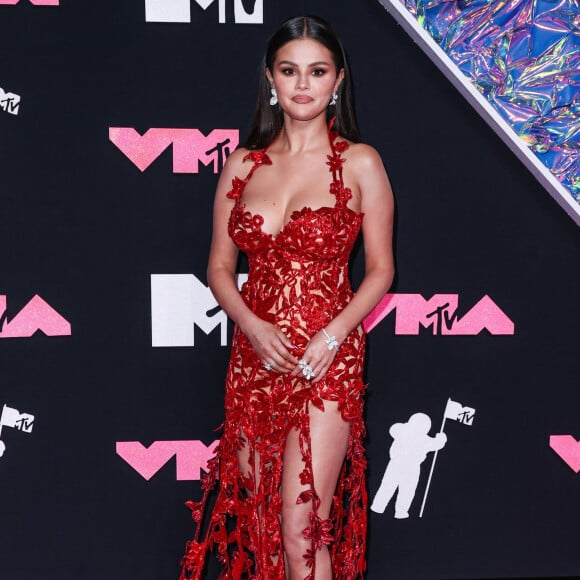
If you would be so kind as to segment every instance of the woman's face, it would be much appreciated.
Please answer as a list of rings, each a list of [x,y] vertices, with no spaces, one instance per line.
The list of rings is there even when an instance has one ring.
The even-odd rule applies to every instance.
[[[266,74],[272,87],[276,89],[279,103],[283,111],[292,118],[299,120],[310,120],[325,112],[333,93],[337,91],[345,73],[342,69],[337,73],[331,52],[319,42],[309,38],[301,38],[288,42],[278,50],[271,71],[266,69]]]

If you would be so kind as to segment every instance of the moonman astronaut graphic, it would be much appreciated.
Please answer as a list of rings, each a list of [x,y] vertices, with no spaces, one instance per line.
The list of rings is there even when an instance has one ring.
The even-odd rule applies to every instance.
[[[394,440],[389,450],[390,460],[387,466],[380,486],[375,496],[370,509],[377,513],[384,513],[386,507],[398,488],[395,506],[395,519],[402,519],[410,517],[408,512],[416,491],[420,475],[421,463],[425,460],[427,453],[442,449],[446,443],[448,437],[443,433],[439,433],[432,437],[428,435],[431,428],[431,420],[429,416],[423,413],[414,413],[406,423],[395,423],[389,428],[389,433]]]

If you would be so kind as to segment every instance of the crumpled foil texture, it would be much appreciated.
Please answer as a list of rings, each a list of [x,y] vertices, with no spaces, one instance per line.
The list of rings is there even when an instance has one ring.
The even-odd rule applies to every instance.
[[[568,189],[575,200],[580,202],[580,0],[453,0],[399,0],[497,111],[527,144],[564,187]]]

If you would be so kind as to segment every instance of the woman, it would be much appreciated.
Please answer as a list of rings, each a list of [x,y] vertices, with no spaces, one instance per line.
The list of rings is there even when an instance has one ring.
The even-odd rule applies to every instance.
[[[236,324],[226,384],[226,418],[219,448],[202,486],[205,491],[202,502],[189,502],[197,527],[195,539],[187,544],[181,579],[201,577],[207,551],[215,547],[223,568],[222,578],[347,580],[361,577],[365,568],[367,494],[364,481],[363,366],[365,342],[360,323],[390,287],[394,270],[392,252],[393,197],[383,165],[375,150],[359,142],[353,111],[349,70],[341,45],[328,24],[315,16],[288,19],[269,41],[265,57],[254,124],[246,145],[229,156],[217,186],[208,280],[216,299]],[[365,277],[354,296],[347,277],[348,257],[361,227],[364,241]],[[249,276],[240,296],[234,278],[239,248],[248,255]],[[219,492],[211,513],[205,513],[204,504],[219,475]]]

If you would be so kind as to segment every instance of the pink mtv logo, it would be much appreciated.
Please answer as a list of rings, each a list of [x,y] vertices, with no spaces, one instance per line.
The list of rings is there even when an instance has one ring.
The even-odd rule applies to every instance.
[[[461,319],[457,314],[458,294],[435,294],[428,301],[420,294],[386,294],[381,301],[365,319],[363,324],[365,331],[369,332],[392,311],[396,311],[395,328],[395,335],[418,335],[420,326],[424,328],[431,327],[434,335],[477,335],[485,328],[491,335],[514,335],[514,324],[510,319],[493,301],[488,295],[483,296]]]
[[[216,440],[206,447],[204,443],[198,440],[187,440],[183,441],[155,441],[147,448],[138,441],[130,442],[116,442],[116,453],[140,474],[144,479],[149,480],[172,458],[176,456],[176,472],[177,480],[200,480],[201,470],[207,471],[207,462],[213,457],[218,441]]]
[[[37,6],[59,6],[59,0],[29,0],[30,3]],[[0,0],[0,5],[14,5],[18,4],[21,0]]]
[[[549,441],[550,446],[566,463],[575,473],[580,472],[580,441],[578,441],[571,435],[551,435]]]
[[[0,338],[31,337],[38,329],[48,336],[71,336],[71,324],[39,296],[35,295],[10,322],[5,315],[6,307],[6,295],[0,295]]]
[[[198,173],[200,161],[205,167],[213,164],[213,172],[218,174],[230,153],[239,145],[239,131],[235,129],[214,129],[206,136],[197,129],[150,128],[142,136],[133,128],[121,127],[110,127],[109,132],[109,139],[143,172],[171,145],[173,145],[173,173]]]

